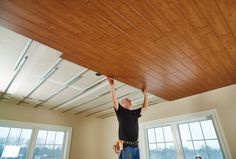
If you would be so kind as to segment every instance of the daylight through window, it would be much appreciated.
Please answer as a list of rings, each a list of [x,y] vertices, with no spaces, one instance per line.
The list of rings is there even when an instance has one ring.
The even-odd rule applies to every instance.
[[[4,121],[0,121],[0,159],[42,159],[40,158],[47,159],[67,159],[67,152],[70,139],[71,128],[50,125],[36,124],[30,124],[18,122]]]
[[[219,139],[220,135],[215,126],[214,121],[212,116],[207,115],[207,116],[195,119],[196,118],[190,118],[182,120],[176,120],[172,122],[164,122],[166,123],[161,122],[157,124],[152,124],[145,127],[146,140],[147,152],[148,159],[193,159],[197,158],[206,159],[226,159],[225,154],[226,156],[225,148],[224,150],[220,141],[224,141]]]

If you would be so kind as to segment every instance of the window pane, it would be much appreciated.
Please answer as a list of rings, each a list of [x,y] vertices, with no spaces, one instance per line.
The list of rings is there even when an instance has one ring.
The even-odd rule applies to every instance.
[[[193,144],[190,140],[189,142],[183,142],[182,145],[183,143],[183,147],[185,158],[186,159],[194,159],[195,158],[195,154],[193,146]]]
[[[47,139],[46,144],[54,144],[55,140],[55,138],[56,132],[54,131],[48,131]]]
[[[44,146],[43,148],[42,146],[42,153],[40,157],[41,158],[48,158],[49,151],[49,147],[48,146]]]
[[[205,139],[217,139],[217,138],[214,127],[212,121],[213,120],[208,120],[206,121],[202,121],[201,123]]]
[[[42,154],[43,158],[45,155],[45,158],[53,158],[53,150],[54,146],[50,145],[46,145],[44,148],[43,155]]]
[[[175,150],[174,143],[166,143],[166,148],[165,153],[166,155],[166,159],[175,159],[176,154]]]
[[[157,149],[156,144],[149,144],[149,148],[150,150],[154,150]]]
[[[43,152],[43,147],[45,146],[36,145],[34,152],[33,159],[38,159],[42,156]]]
[[[0,127],[0,144],[6,143],[5,142],[6,140],[10,130],[10,128],[2,127]]]
[[[160,143],[162,144],[157,144],[157,154],[158,158],[165,158],[165,144]]]
[[[46,137],[47,135],[47,131],[43,130],[40,130],[38,133],[36,144],[45,144]]]
[[[162,128],[155,128],[156,138],[157,142],[164,142],[164,140]]]
[[[38,136],[38,138],[41,138],[41,140],[36,139],[39,141],[36,145],[36,149],[35,147],[33,158],[36,159],[42,158],[47,159],[60,159],[62,158],[63,146],[64,137],[65,133],[63,132],[50,131],[40,130]]]
[[[21,135],[19,144],[20,143],[29,143],[29,141],[31,137],[32,130],[30,129],[23,129]]]
[[[164,130],[165,142],[168,142],[173,141],[172,131],[170,126],[166,127],[164,127]]]
[[[54,157],[59,159],[60,157],[61,159],[62,151],[62,146],[60,145],[56,145],[54,148]]]
[[[206,142],[207,146],[208,154],[209,152],[210,159],[223,159],[223,156],[221,151],[220,146],[217,140],[207,140]]]
[[[64,134],[64,132],[58,132],[57,131],[56,136],[55,144],[63,144]]]
[[[181,138],[183,141],[192,140],[191,137],[189,129],[188,124],[183,124],[179,125],[180,132],[181,134]]]
[[[155,134],[154,129],[148,129],[148,139],[149,143],[153,143],[156,142],[155,138]]]
[[[19,156],[20,148],[20,146],[18,146],[6,145],[3,150],[2,156],[0,157],[5,158],[15,158]]]
[[[21,129],[17,128],[11,128],[9,136],[7,140],[7,144],[11,144],[14,145],[18,143],[21,131]]]
[[[156,144],[149,144],[149,151],[150,159],[157,159],[157,149]]]
[[[207,154],[206,147],[204,143],[204,141],[195,141],[194,144],[195,149],[197,158],[198,156],[203,158],[204,159],[209,159]]]
[[[21,147],[20,150],[18,159],[25,159],[26,157],[26,156],[28,149],[28,145],[27,144],[23,144],[19,146]]]
[[[9,145],[1,146],[2,147],[0,153],[0,157],[6,158],[11,157],[11,158],[24,159],[26,158],[26,156],[28,149],[28,145],[24,144],[20,145],[16,145],[18,146],[13,145]]]
[[[198,122],[194,122],[196,123],[190,123],[189,125],[191,132],[193,140],[203,139],[202,131],[201,130],[200,123]]]
[[[2,156],[3,148],[4,150],[4,145],[2,144],[0,144],[0,156]]]

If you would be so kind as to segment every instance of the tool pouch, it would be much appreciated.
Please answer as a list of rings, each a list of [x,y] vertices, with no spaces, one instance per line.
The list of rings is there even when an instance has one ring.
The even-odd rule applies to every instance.
[[[123,142],[120,140],[118,140],[118,142],[117,140],[113,146],[113,149],[115,153],[119,155],[121,151],[122,149],[123,151]]]

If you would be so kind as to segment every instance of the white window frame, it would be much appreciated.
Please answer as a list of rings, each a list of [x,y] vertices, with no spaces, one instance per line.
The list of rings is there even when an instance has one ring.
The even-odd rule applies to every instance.
[[[33,158],[33,155],[36,144],[36,141],[38,133],[39,130],[56,131],[61,131],[65,132],[63,147],[63,152],[62,159],[69,159],[69,155],[71,142],[72,133],[72,129],[71,127],[59,126],[57,125],[43,124],[28,122],[21,122],[17,121],[5,120],[0,119],[0,127],[8,127],[28,129],[32,129],[32,132],[30,141],[29,145],[29,149],[26,156],[27,156],[26,159],[30,159]]]
[[[178,124],[181,124],[185,122],[192,122],[197,121],[208,118],[209,116],[212,120],[215,127],[218,139],[224,155],[225,159],[232,159],[230,151],[222,128],[218,117],[217,113],[218,112],[215,109],[204,111],[188,114],[165,118],[141,123],[140,126],[140,145],[139,143],[140,148],[140,152],[141,158],[148,159],[149,159],[148,141],[147,130],[149,128],[159,127],[162,126],[171,125],[171,127],[175,127],[175,128],[171,130],[173,131],[173,135],[176,151],[176,159],[180,159],[184,158],[184,154],[182,148],[181,140],[180,135],[178,129]]]

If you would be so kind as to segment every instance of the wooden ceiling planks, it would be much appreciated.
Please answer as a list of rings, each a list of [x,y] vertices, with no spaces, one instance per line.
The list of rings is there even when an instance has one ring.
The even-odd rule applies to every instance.
[[[138,88],[147,87],[149,92],[168,100],[173,100],[229,85],[236,83],[236,20],[235,3],[231,0],[138,0],[119,0],[115,1],[111,0],[98,1],[54,0],[46,1],[24,0],[20,1],[14,0],[11,1],[3,0],[0,3],[0,24],[19,33],[64,52],[63,57],[90,69],[115,78]]]

